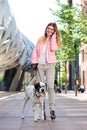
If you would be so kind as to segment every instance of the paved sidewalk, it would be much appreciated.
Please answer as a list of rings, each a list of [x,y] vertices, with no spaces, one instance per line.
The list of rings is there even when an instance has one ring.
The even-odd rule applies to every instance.
[[[47,120],[43,122],[39,121],[40,122],[34,122],[33,117],[33,113],[31,105],[31,103],[30,101],[27,107],[27,110],[25,120],[21,119],[21,115],[22,103],[23,97],[23,93],[24,92],[15,94],[12,96],[13,95],[9,95],[2,97],[0,96],[0,130],[87,130],[87,94],[85,93],[79,93],[78,96],[75,96],[74,92],[69,91],[66,95],[64,92],[63,92],[59,94],[58,92],[56,95],[56,113],[57,117],[55,121],[51,121],[49,112],[48,99],[46,96],[46,110]],[[0,94],[1,95],[1,92]]]

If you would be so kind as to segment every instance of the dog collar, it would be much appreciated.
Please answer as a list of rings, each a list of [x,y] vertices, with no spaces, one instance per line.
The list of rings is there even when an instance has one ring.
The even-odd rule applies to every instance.
[[[40,95],[36,95],[37,98],[40,98],[42,96]]]

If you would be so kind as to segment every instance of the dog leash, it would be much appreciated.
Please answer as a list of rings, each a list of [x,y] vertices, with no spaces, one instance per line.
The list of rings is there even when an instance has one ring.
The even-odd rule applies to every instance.
[[[39,76],[39,77],[41,81],[42,82],[43,82],[41,78],[41,76],[39,70],[37,69]],[[47,84],[45,82],[46,88],[47,91]]]
[[[42,83],[42,81],[41,76],[39,70],[37,69],[39,76],[39,77]]]

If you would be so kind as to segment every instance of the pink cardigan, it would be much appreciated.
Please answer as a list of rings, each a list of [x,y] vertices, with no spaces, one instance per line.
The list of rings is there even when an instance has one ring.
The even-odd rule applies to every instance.
[[[57,61],[56,60],[55,51],[58,50],[58,47],[56,43],[56,39],[54,35],[51,39],[51,41],[50,39],[46,46],[46,59],[47,63],[57,64],[56,63]],[[31,60],[32,64],[38,63],[38,58],[40,57],[40,53],[43,46],[43,44],[40,44],[38,41],[37,44],[34,50],[32,56],[32,60],[31,58],[32,62]]]

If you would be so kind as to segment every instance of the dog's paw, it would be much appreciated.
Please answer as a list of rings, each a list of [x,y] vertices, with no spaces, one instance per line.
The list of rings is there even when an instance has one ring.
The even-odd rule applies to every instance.
[[[38,122],[38,119],[34,119],[34,122]]]
[[[37,120],[40,120],[42,118],[38,117],[37,116]]]
[[[33,121],[37,122],[42,119],[39,117],[33,119],[35,120]]]
[[[42,119],[41,119],[42,122],[46,120]]]

